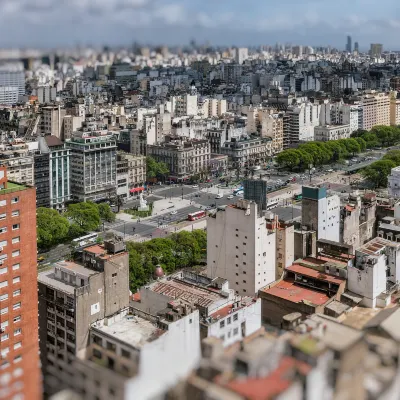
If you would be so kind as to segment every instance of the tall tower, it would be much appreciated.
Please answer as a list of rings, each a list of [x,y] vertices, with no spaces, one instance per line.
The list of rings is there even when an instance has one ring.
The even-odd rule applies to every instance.
[[[359,44],[360,43],[356,42],[354,44],[354,50],[355,52],[359,52]]]
[[[347,36],[346,52],[347,52],[351,53],[352,51],[352,40],[351,36]]]
[[[20,398],[38,400],[42,398],[41,376],[39,358],[38,323],[37,266],[36,205],[36,189],[7,181],[6,167],[0,167],[0,303],[0,398],[15,399]]]

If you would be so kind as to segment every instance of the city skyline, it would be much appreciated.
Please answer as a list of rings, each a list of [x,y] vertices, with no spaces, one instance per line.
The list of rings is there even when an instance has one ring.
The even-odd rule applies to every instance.
[[[348,4],[342,0],[329,4],[309,0],[300,4],[291,0],[286,0],[277,5],[269,1],[251,0],[245,5],[237,0],[214,2],[210,0],[185,2],[178,0],[112,0],[102,1],[88,0],[84,1],[72,0],[66,3],[49,0],[42,0],[31,3],[24,0],[1,0],[2,12],[0,18],[0,47],[33,46],[37,47],[54,46],[70,46],[78,43],[98,45],[102,44],[127,45],[135,41],[152,44],[160,44],[162,37],[162,42],[168,45],[183,45],[194,39],[198,42],[209,42],[215,45],[255,45],[291,42],[295,44],[308,44],[314,46],[331,45],[338,48],[343,48],[343,37],[350,35],[360,43],[360,49],[365,52],[371,42],[383,43],[386,48],[396,49],[395,35],[400,27],[400,19],[396,19],[397,13],[393,0],[383,0],[382,8],[372,10],[372,1],[357,0]],[[346,5],[347,14],[343,15],[342,11]],[[388,12],[392,17],[387,19]]]

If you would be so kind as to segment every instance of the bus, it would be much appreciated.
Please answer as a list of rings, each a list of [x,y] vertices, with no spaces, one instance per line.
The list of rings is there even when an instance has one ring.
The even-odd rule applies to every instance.
[[[74,239],[71,241],[71,245],[74,247],[82,247],[86,245],[95,243],[96,242],[99,234],[94,232],[87,235]]]
[[[203,209],[202,211],[198,211],[190,214],[188,214],[188,219],[189,221],[193,221],[197,220],[206,216],[206,213]]]
[[[276,199],[275,201],[270,201],[272,202],[267,203],[267,205],[266,209],[269,210],[270,210],[274,208],[278,207],[279,203]]]

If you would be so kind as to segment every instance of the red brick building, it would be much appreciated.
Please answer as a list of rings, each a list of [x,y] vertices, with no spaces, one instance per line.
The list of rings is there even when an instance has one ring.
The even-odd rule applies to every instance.
[[[24,186],[7,181],[6,171],[5,167],[0,167],[0,328],[0,399],[13,400],[22,399],[37,400],[42,398],[42,387],[39,358],[38,333],[37,259],[36,212],[36,192],[34,188]]]

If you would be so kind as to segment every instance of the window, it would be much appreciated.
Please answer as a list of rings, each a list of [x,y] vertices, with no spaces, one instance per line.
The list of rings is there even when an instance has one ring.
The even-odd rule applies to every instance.
[[[19,210],[15,210],[13,211],[12,212],[12,217],[15,217],[20,215],[20,211]]]
[[[233,333],[234,336],[237,335],[239,330],[237,329],[239,328],[234,328]]]
[[[20,289],[13,291],[13,297],[15,297],[21,295],[21,289]]]
[[[238,314],[237,313],[233,315],[233,321],[237,321],[238,319]]]
[[[227,324],[231,324],[231,317],[228,317],[227,320]]]
[[[22,361],[22,355],[18,355],[14,357],[14,363],[18,363],[18,362]]]
[[[13,272],[14,271],[19,269],[20,268],[20,264],[18,262],[16,265],[15,263],[12,267]]]
[[[247,283],[246,280],[243,280],[243,283]]]
[[[7,334],[3,335],[2,334],[0,341],[2,342],[9,339],[9,335]]]
[[[225,335],[221,335],[220,338],[220,339],[224,341],[225,339]]]
[[[2,213],[1,215],[0,213],[0,220],[2,220],[6,218],[6,213]]]
[[[15,369],[13,373],[14,377],[19,377],[23,375],[23,370],[22,368],[19,368]]]
[[[12,226],[12,230],[18,230],[20,228],[20,224],[13,224]]]
[[[8,327],[9,323],[7,319],[6,321],[4,321],[0,324],[0,328],[4,329]]]
[[[2,267],[4,268],[0,268],[0,275],[7,273],[8,270],[7,267]]]
[[[113,273],[112,276],[112,277],[116,277],[117,275],[117,273]]]
[[[1,200],[0,203],[0,207],[6,206],[6,202],[7,204],[6,200]]]
[[[225,321],[223,320],[221,321],[220,322],[220,328],[224,328],[225,326]]]
[[[18,328],[14,330],[14,336],[20,335],[22,331],[22,329],[20,328]]]
[[[10,364],[8,361],[3,361],[0,366],[1,371],[3,369],[4,369],[8,368]]]
[[[14,197],[13,199],[12,197],[11,204],[19,203],[17,202],[19,202],[19,197]]]
[[[0,228],[0,234],[2,234],[7,232],[7,227],[4,227]]]
[[[4,314],[8,313],[8,307],[3,307],[5,308],[0,309],[0,315],[4,315]]]
[[[14,277],[13,280],[13,284],[19,283],[20,281],[20,277],[18,276],[16,277]]]
[[[20,255],[20,250],[16,250],[12,252],[12,257],[16,257]]]
[[[0,283],[0,289],[8,286],[8,281],[3,281],[1,282]]]
[[[14,350],[15,350],[22,347],[22,342],[18,342],[14,344]]]
[[[20,237],[16,237],[12,239],[12,244],[15,244],[20,242]]]
[[[16,316],[15,318],[14,316],[13,322],[16,323],[21,321],[21,316]]]
[[[4,295],[0,295],[0,302],[3,301],[7,300],[8,298],[8,294],[2,294]]]
[[[122,357],[129,359],[131,357],[131,353],[128,351],[124,349],[121,349],[121,353]]]
[[[244,247],[246,244],[244,241],[243,243]]]
[[[13,306],[13,310],[19,309],[21,306],[21,302],[17,302],[19,303],[15,303]]]

